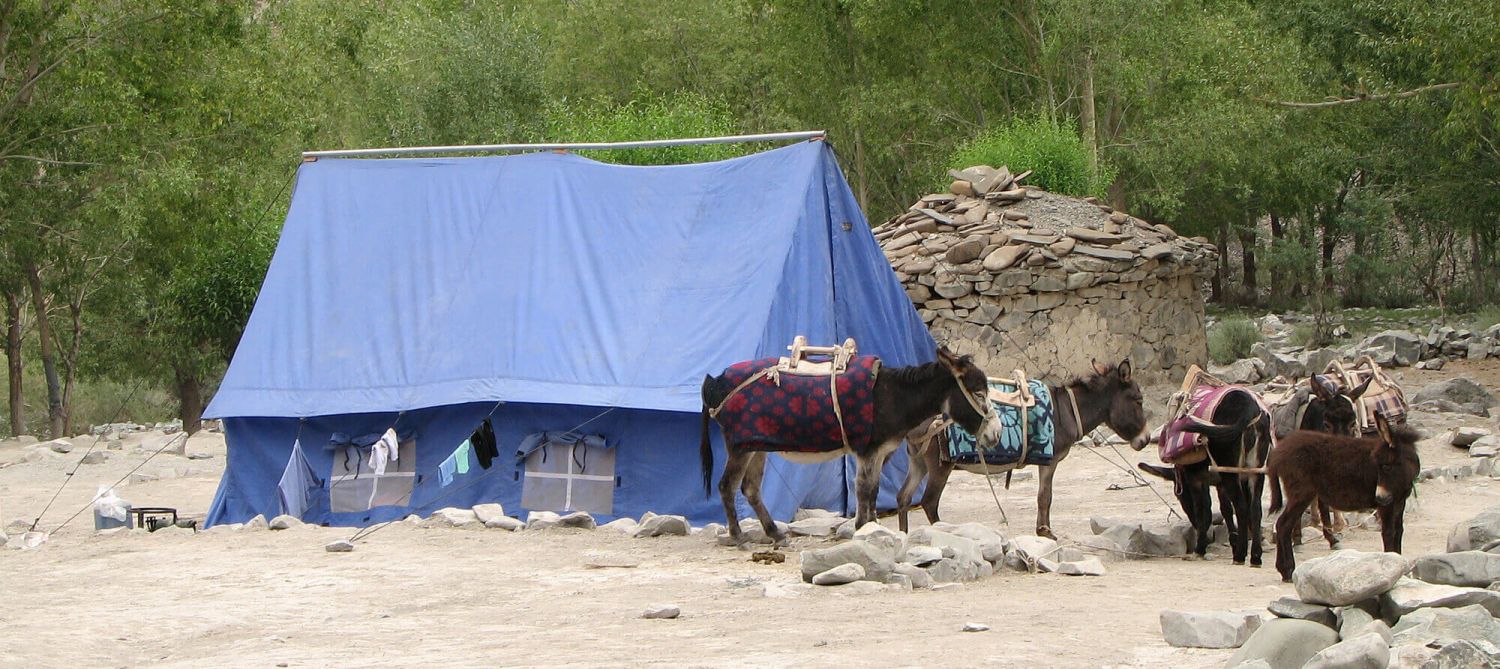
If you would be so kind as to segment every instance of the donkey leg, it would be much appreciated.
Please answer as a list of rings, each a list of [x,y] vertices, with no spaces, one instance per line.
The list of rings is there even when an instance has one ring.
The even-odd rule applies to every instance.
[[[1317,511],[1316,517],[1320,520],[1322,527],[1322,533],[1331,550],[1337,550],[1340,546],[1340,542],[1333,529],[1333,524],[1329,507],[1319,499],[1316,503]]]
[[[1231,509],[1225,512],[1235,514],[1236,525],[1241,530],[1231,537],[1231,550],[1233,563],[1237,565],[1243,565],[1246,560],[1248,549],[1249,514],[1247,501],[1240,488],[1236,477],[1221,483],[1222,489],[1227,490]]]
[[[1050,527],[1050,509],[1053,498],[1053,480],[1059,463],[1055,460],[1052,464],[1039,467],[1038,480],[1036,534],[1038,536],[1056,540],[1057,538]]]
[[[757,452],[749,459],[741,486],[741,491],[759,519],[766,534],[776,546],[785,545],[785,538],[762,502],[761,491],[766,466],[767,456],[766,452]]]
[[[1249,563],[1253,567],[1261,567],[1263,554],[1262,510],[1261,505],[1264,477],[1257,474],[1253,474],[1242,477],[1242,486],[1246,501],[1246,507],[1249,516],[1242,533],[1247,534],[1250,545]]]
[[[730,536],[734,544],[742,544],[744,539],[739,525],[735,503],[735,493],[744,476],[753,452],[736,449],[734,444],[725,444],[728,456],[723,475],[718,486],[724,508]]]
[[[908,444],[909,468],[907,475],[902,487],[898,493],[897,503],[899,526],[902,532],[908,532],[908,517],[911,500],[917,487],[927,476],[927,463],[925,454],[919,446]]]
[[[941,498],[955,465],[950,462],[939,462],[936,455],[932,455],[928,464],[929,475],[927,487],[922,498],[922,506],[930,524],[939,522],[939,507]]]
[[[1294,502],[1289,501],[1282,511],[1276,522],[1277,548],[1276,567],[1284,582],[1291,582],[1295,566],[1294,547],[1292,543],[1292,533],[1300,531],[1300,520],[1303,513],[1310,504],[1312,500],[1299,500]]]
[[[1383,548],[1386,552],[1400,553],[1404,528],[1404,512],[1405,500],[1398,500],[1387,506],[1377,507],[1377,513],[1381,520]]]

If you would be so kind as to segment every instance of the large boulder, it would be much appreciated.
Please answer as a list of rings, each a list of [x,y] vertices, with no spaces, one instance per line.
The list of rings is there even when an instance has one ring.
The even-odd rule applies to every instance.
[[[1389,591],[1381,597],[1382,612],[1390,619],[1399,618],[1419,609],[1432,608],[1459,608],[1475,605],[1482,606],[1494,616],[1500,616],[1500,593],[1482,588],[1461,587],[1428,583],[1415,579],[1403,578]]]
[[[1455,586],[1476,587],[1486,587],[1500,579],[1500,555],[1475,550],[1457,552],[1426,556],[1416,560],[1411,574],[1420,580],[1430,583]]]
[[[1392,364],[1399,367],[1410,366],[1423,359],[1426,345],[1423,338],[1411,332],[1402,330],[1386,330],[1368,338],[1358,346],[1361,354],[1376,354],[1382,352],[1389,352]],[[1377,354],[1371,357],[1382,357]]]
[[[1428,608],[1417,610],[1403,616],[1392,629],[1394,645],[1425,645],[1436,642],[1445,643],[1457,640],[1481,640],[1500,645],[1500,623],[1482,606],[1473,605],[1459,608]]]
[[[1472,669],[1481,668],[1492,669],[1500,666],[1500,650],[1495,645],[1482,641],[1461,640],[1447,643],[1420,665],[1420,669]]]
[[[893,569],[893,574],[902,575],[908,578],[911,584],[914,589],[931,589],[935,583],[931,575],[924,569],[912,564],[906,564],[896,564]]]
[[[1304,364],[1293,356],[1281,353],[1265,342],[1258,342],[1252,345],[1251,354],[1265,363],[1264,375],[1269,377],[1284,376],[1290,379],[1296,379],[1306,376],[1307,370]]]
[[[1378,634],[1372,632],[1337,643],[1322,650],[1304,665],[1301,669],[1386,669],[1390,658],[1390,651],[1385,639]]]
[[[1299,598],[1304,602],[1334,606],[1354,604],[1389,591],[1407,571],[1409,566],[1405,558],[1395,553],[1371,553],[1349,550],[1339,550],[1328,556],[1307,561],[1297,566],[1293,576],[1293,582]]]
[[[854,540],[864,542],[879,550],[882,556],[893,562],[903,556],[908,542],[905,534],[872,521],[855,531]]]
[[[1313,621],[1334,628],[1338,627],[1337,617],[1333,610],[1324,606],[1306,603],[1294,597],[1282,597],[1270,603],[1268,609],[1271,613],[1280,618],[1288,618]]]
[[[859,564],[865,571],[864,579],[883,583],[896,566],[892,556],[885,550],[865,541],[848,541],[828,548],[803,551],[800,554],[800,569],[804,581],[811,583],[814,576],[847,563]]]
[[[1262,624],[1227,662],[1225,667],[1235,667],[1247,662],[1260,659],[1275,668],[1301,667],[1318,653],[1338,642],[1338,634],[1326,626],[1308,621],[1283,618],[1277,618]]]
[[[1217,378],[1233,384],[1249,385],[1257,383],[1263,378],[1262,370],[1266,368],[1265,362],[1259,358],[1250,358],[1238,360],[1228,365],[1209,365],[1208,372]]]
[[[1485,510],[1474,517],[1456,524],[1447,540],[1447,551],[1451,553],[1483,549],[1487,544],[1500,538],[1500,506]]]
[[[1255,612],[1189,612],[1164,610],[1158,615],[1165,642],[1176,647],[1201,648],[1238,648],[1262,625],[1260,615]]]
[[[1419,390],[1411,399],[1411,404],[1420,404],[1430,401],[1447,401],[1464,408],[1467,413],[1475,413],[1496,406],[1500,402],[1482,386],[1466,378],[1456,377],[1428,385]]]

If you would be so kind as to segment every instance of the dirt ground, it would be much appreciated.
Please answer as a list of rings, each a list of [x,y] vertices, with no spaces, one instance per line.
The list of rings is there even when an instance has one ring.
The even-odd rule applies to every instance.
[[[1107,562],[1103,578],[1003,572],[992,578],[941,591],[851,593],[843,588],[820,589],[790,598],[767,597],[800,581],[795,550],[828,545],[824,540],[796,538],[783,565],[750,563],[747,552],[715,545],[701,536],[634,539],[609,531],[508,532],[426,529],[395,523],[359,542],[354,553],[327,554],[323,544],[351,535],[351,529],[306,527],[282,532],[210,532],[194,536],[135,533],[95,534],[87,510],[36,550],[0,550],[0,667],[195,667],[618,666],[797,666],[1175,667],[1221,667],[1231,651],[1174,649],[1161,641],[1160,610],[1262,610],[1269,601],[1294,591],[1277,578],[1270,544],[1263,570],[1231,565],[1223,545],[1204,563],[1171,558]],[[1088,535],[1090,515],[1161,521],[1168,516],[1169,486],[1108,488],[1133,484],[1107,448],[1077,448],[1059,471],[1053,525],[1064,538]],[[1452,525],[1500,502],[1500,480],[1471,478],[1423,483],[1407,513],[1406,552],[1410,557],[1442,551]],[[188,453],[211,453],[205,461],[162,455],[140,470],[163,478],[119,488],[135,506],[164,505],[202,514],[209,504],[225,459],[221,437],[203,434],[189,442]],[[37,462],[20,462],[23,446],[0,441],[0,516],[6,523],[36,517],[83,449]],[[103,465],[85,465],[40,524],[50,530],[87,504],[98,484],[114,481],[141,462],[135,437]],[[985,479],[959,472],[944,495],[944,520],[1000,525]],[[1408,392],[1454,374],[1476,379],[1500,395],[1500,361],[1452,364],[1441,372],[1398,370]],[[1011,523],[999,528],[1011,536],[1032,532],[1036,479],[1028,478],[999,493]],[[1467,453],[1434,439],[1423,444],[1423,466],[1467,463]],[[1345,535],[1348,548],[1379,551],[1379,531],[1361,528]],[[641,620],[642,609],[659,602],[678,605],[683,613],[677,620]],[[1328,553],[1326,544],[1311,541],[1297,549],[1300,561]],[[1152,450],[1136,453],[1120,448],[1127,465],[1156,460]],[[1498,428],[1491,418],[1433,421]],[[992,628],[979,634],[960,631],[971,620]],[[1148,393],[1158,407],[1165,388]]]

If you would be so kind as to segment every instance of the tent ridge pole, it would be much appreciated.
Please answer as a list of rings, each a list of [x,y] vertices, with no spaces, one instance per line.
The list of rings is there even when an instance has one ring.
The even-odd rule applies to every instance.
[[[827,138],[824,130],[807,131],[710,137],[617,142],[577,143],[534,143],[381,148],[307,151],[302,153],[304,159],[330,158],[453,153],[497,153],[506,152],[600,150],[642,148],[658,148],[678,146],[733,143],[805,140],[819,140]]]

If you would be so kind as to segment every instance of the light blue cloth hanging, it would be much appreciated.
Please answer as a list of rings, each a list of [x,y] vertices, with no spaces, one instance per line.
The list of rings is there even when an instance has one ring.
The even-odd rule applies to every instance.
[[[444,488],[451,483],[455,474],[467,474],[469,470],[469,463],[472,447],[469,439],[465,439],[451,455],[439,464],[440,483]]]
[[[300,439],[297,439],[277,487],[278,497],[281,514],[289,515],[302,519],[312,503],[310,499],[313,490],[322,486],[321,481],[307,461],[300,445]]]

